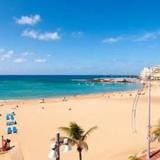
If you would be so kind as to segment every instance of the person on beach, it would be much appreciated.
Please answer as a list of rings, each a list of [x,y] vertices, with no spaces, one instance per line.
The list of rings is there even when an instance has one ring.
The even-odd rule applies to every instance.
[[[0,148],[2,152],[3,151],[7,151],[11,149],[10,145],[11,141],[11,140],[7,138],[8,139],[4,139],[2,135],[2,148]]]
[[[40,103],[45,103],[45,99],[43,98]]]
[[[67,99],[65,96],[63,99],[64,102],[68,100]]]

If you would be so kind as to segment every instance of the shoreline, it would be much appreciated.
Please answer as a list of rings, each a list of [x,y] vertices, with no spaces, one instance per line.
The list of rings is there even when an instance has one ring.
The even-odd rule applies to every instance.
[[[64,97],[67,99],[83,98],[81,99],[86,98],[96,98],[102,96],[108,96],[112,94],[123,93],[134,93],[138,91],[140,89],[141,89],[141,87],[139,88],[130,90],[115,91],[107,92],[92,93],[84,94],[68,95],[64,96],[50,97],[35,98],[31,98],[23,99],[24,98],[16,99],[0,99],[0,103],[13,102],[18,102],[25,101],[23,102],[36,101],[42,101],[43,99],[49,101],[54,100],[63,101]]]

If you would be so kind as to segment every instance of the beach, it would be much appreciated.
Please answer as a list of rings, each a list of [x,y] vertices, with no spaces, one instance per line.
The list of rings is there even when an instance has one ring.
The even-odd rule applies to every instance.
[[[67,126],[71,122],[76,122],[83,128],[86,130],[95,125],[99,127],[88,137],[87,142],[89,146],[89,150],[83,152],[83,160],[127,160],[129,156],[144,150],[146,149],[147,121],[148,91],[146,87],[141,95],[137,106],[136,127],[137,132],[135,134],[131,124],[132,115],[131,117],[133,102],[137,91],[129,91],[88,95],[81,95],[66,97],[65,101],[61,98],[50,98],[43,101],[41,99],[27,100],[10,100],[0,101],[0,112],[2,115],[0,118],[0,134],[4,135],[5,138],[11,139],[12,145],[15,145],[15,149],[10,151],[6,154],[0,156],[0,160],[8,160],[12,159],[19,160],[24,158],[26,160],[32,160],[36,159],[41,160],[48,159],[48,155],[52,141],[50,140],[55,136],[57,129],[61,126]],[[160,111],[159,107],[160,101],[160,87],[158,83],[152,85],[152,124],[156,124],[160,117]],[[15,112],[15,116],[17,123],[18,134],[6,135],[5,113]],[[78,154],[75,147],[73,147],[71,152],[63,153],[63,145],[61,148],[61,160],[66,160],[70,159],[74,160],[78,159]],[[154,143],[153,146],[157,146],[159,144]],[[60,135],[64,136],[63,131]]]
[[[84,1],[66,0],[0,0],[0,111],[0,160],[160,160],[160,44],[160,0],[154,1],[138,0],[130,1],[110,0],[94,1],[88,0]]]

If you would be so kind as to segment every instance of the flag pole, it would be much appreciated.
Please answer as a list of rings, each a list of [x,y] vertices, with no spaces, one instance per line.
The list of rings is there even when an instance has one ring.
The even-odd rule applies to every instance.
[[[151,74],[148,79],[148,95],[149,93],[148,98],[148,119],[147,134],[147,160],[151,160],[150,152],[151,146],[150,147],[151,141],[151,137],[150,137],[151,135],[150,131],[151,127]]]

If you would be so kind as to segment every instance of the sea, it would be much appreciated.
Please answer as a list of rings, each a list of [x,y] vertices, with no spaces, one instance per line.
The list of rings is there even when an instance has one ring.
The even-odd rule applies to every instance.
[[[42,98],[59,97],[70,96],[88,94],[101,93],[105,93],[119,91],[124,91],[133,90],[137,89],[141,87],[141,84],[137,83],[108,83],[92,82],[93,79],[98,78],[112,78],[118,77],[116,78],[123,77],[129,77],[131,76],[121,75],[115,75],[117,76],[111,75],[6,75],[1,75],[0,78],[0,98],[1,100],[12,99],[33,99]]]

